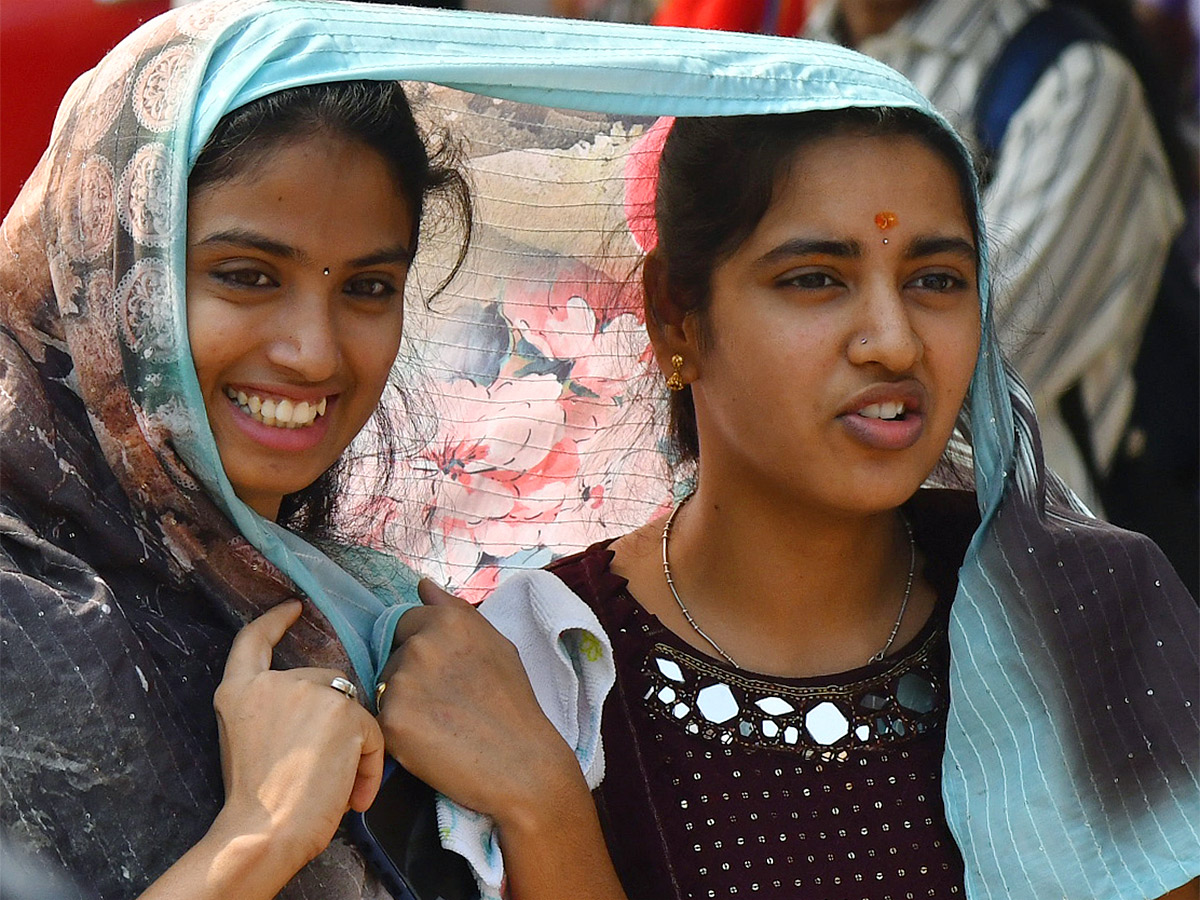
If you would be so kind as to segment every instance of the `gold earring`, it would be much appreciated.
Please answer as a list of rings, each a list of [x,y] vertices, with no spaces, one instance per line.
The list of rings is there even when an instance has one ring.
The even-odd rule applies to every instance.
[[[666,378],[666,385],[671,391],[676,392],[681,391],[685,386],[681,376],[681,371],[684,361],[683,357],[679,354],[674,354],[671,358],[671,364],[674,371]]]

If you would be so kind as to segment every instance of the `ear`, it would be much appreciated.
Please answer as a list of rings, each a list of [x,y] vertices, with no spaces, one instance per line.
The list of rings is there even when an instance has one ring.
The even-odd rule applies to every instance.
[[[686,384],[696,379],[698,356],[697,324],[695,312],[682,307],[670,290],[667,275],[667,264],[655,249],[643,261],[642,276],[646,326],[657,363],[664,376],[672,373],[671,357],[678,353],[685,361],[681,374]]]

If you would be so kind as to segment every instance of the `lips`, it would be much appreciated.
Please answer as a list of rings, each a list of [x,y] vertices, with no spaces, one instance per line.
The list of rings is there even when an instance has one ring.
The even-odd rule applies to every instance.
[[[838,420],[853,439],[871,449],[884,450],[902,450],[913,446],[919,439],[924,429],[925,391],[918,382],[907,380],[899,383],[874,385],[856,395],[846,404],[838,415]]]
[[[338,400],[338,394],[324,395],[309,391],[307,397],[287,396],[260,388],[227,385],[223,391],[228,399],[229,421],[244,435],[265,449],[284,453],[306,452],[321,444],[329,432],[329,419],[326,413],[332,413]]]
[[[291,429],[310,427],[318,417],[326,415],[328,397],[323,397],[313,402],[247,392],[230,386],[225,388],[226,395],[237,404],[242,411],[256,421],[271,427]]]

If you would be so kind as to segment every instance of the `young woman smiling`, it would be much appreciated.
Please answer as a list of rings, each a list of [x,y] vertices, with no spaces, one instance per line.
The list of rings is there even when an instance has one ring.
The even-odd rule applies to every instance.
[[[394,80],[305,82],[232,105],[204,132],[174,104],[173,92],[204,72],[197,60],[209,11],[202,7],[156,23],[103,62],[66,103],[59,143],[5,224],[5,403],[4,560],[5,717],[30,763],[5,768],[5,822],[14,840],[67,870],[90,896],[164,898],[376,897],[383,890],[348,837],[335,836],[346,810],[367,808],[381,783],[383,732],[356,693],[374,682],[369,655],[385,658],[389,637],[376,649],[357,636],[415,600],[413,573],[343,540],[356,525],[335,518],[345,451],[379,407],[401,344],[406,284],[427,202],[449,232],[469,233],[471,207],[449,143],[420,133],[402,86]],[[369,571],[374,594],[333,561],[345,552]],[[198,153],[190,171],[169,151],[191,145]],[[55,237],[49,273],[41,237],[43,224]]]
[[[394,164],[378,152],[364,155],[361,141],[322,130],[284,145],[266,146],[258,166],[209,182],[204,155],[192,177],[188,216],[188,333],[198,379],[225,472],[239,497],[266,519],[277,519],[283,497],[312,485],[339,457],[377,408],[399,348],[403,318],[403,292],[416,231],[412,208],[395,187]]]

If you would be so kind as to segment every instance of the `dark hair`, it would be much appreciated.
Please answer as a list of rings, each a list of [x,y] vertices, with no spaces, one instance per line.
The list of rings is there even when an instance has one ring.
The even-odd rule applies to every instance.
[[[789,114],[676,119],[668,136],[660,159],[655,212],[658,236],[657,254],[664,274],[664,286],[674,304],[680,311],[703,313],[708,306],[713,272],[750,236],[769,208],[779,183],[804,145],[835,135],[913,136],[944,157],[956,174],[963,205],[977,249],[979,241],[974,175],[970,160],[951,133],[931,117],[915,110],[890,108],[849,108]],[[678,458],[686,463],[698,459],[699,445],[691,387],[670,394],[670,432]]]
[[[430,200],[442,201],[445,219],[431,224],[434,229],[445,227],[447,221],[462,229],[457,257],[446,276],[430,294],[438,294],[458,271],[465,257],[472,226],[472,209],[467,181],[458,167],[460,148],[446,133],[424,134],[417,125],[407,97],[400,82],[359,80],[304,85],[264,96],[228,113],[219,121],[189,175],[189,197],[211,185],[238,177],[272,152],[281,142],[301,136],[325,133],[357,141],[378,152],[388,164],[415,225],[412,250],[416,251],[420,232],[432,230],[421,218]],[[310,486],[284,497],[278,517],[279,523],[311,539],[335,540],[335,513],[350,461],[345,454]],[[390,482],[400,445],[393,422],[380,405],[374,418],[379,492]]]

